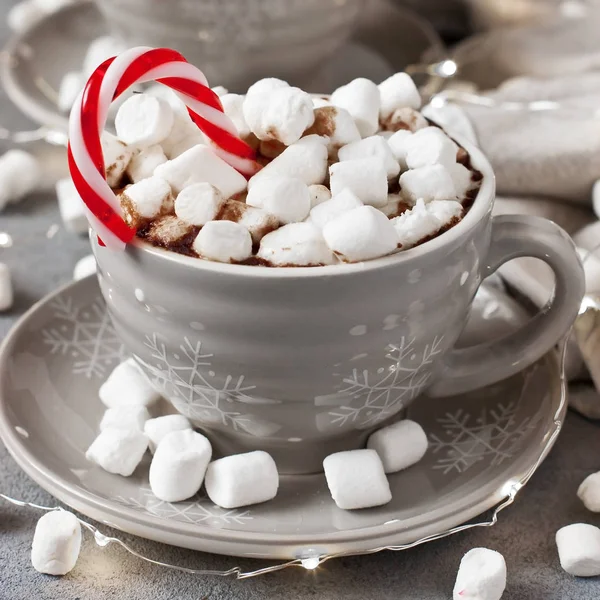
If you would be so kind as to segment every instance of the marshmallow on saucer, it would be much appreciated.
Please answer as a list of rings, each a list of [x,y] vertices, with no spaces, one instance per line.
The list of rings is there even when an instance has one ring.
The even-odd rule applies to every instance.
[[[14,296],[11,275],[9,267],[4,263],[0,263],[0,312],[9,310],[13,306]]]
[[[73,273],[73,279],[77,281],[84,278],[97,272],[97,265],[95,257],[93,254],[89,254],[80,259],[75,265]]]
[[[328,223],[344,213],[364,205],[350,189],[344,188],[341,192],[337,194],[330,199],[312,208],[310,212],[309,221],[321,229]]]
[[[173,432],[191,429],[189,421],[182,414],[172,414],[146,420],[143,426],[143,430],[149,439],[149,449],[153,454],[157,447],[164,437]]]
[[[327,245],[320,230],[314,224],[306,222],[288,224],[266,235],[261,241],[257,256],[275,266],[313,266],[334,264],[335,258]]]
[[[57,197],[60,216],[64,225],[67,230],[76,233],[83,233],[87,232],[89,227],[84,204],[76,189],[74,184],[70,177],[56,181],[55,188]]]
[[[334,156],[339,148],[347,144],[360,140],[361,136],[354,120],[348,111],[340,107],[328,105],[319,108],[315,108],[314,113],[315,120],[312,126],[306,131],[306,135],[314,134],[328,137],[328,147],[330,156]]]
[[[353,192],[364,204],[375,206],[383,206],[387,203],[388,185],[387,172],[382,160],[373,157],[345,161],[332,164],[329,169],[330,177],[330,187],[332,196],[336,196],[346,188]]]
[[[320,184],[317,184],[308,186],[311,204],[311,209],[318,205],[331,199],[331,192],[328,187]]]
[[[326,178],[328,154],[326,138],[314,135],[310,135],[303,138],[286,149],[249,180],[247,189],[251,189],[261,179],[276,175],[299,179],[307,185],[322,184]]]
[[[105,428],[95,439],[86,452],[86,459],[97,464],[106,471],[113,474],[117,474],[127,477],[132,474],[141,461],[148,446],[148,437],[139,430],[131,430],[116,428]]]
[[[237,223],[225,220],[210,221],[204,225],[193,242],[193,249],[199,256],[214,261],[227,263],[234,262],[240,262],[250,257],[252,253],[252,239],[250,233],[244,226]]]
[[[331,103],[348,111],[353,118],[355,122],[359,132],[362,137],[367,137],[375,134],[378,128],[379,118],[379,112],[381,103],[379,90],[376,84],[369,80],[364,78],[357,78],[346,85],[339,88],[334,91],[331,96]]]
[[[401,193],[409,202],[414,203],[421,197],[426,203],[435,200],[457,200],[457,195],[452,178],[448,170],[442,164],[436,164],[408,170],[400,176]]]
[[[152,176],[126,187],[119,196],[121,207],[123,211],[125,220],[134,227],[139,228],[147,219],[152,219],[160,214],[172,204],[172,198],[170,185],[166,180],[156,176]]]
[[[376,431],[368,439],[367,448],[375,450],[381,459],[385,473],[394,473],[412,466],[421,460],[428,448],[428,439],[421,426],[414,421],[406,419]]]
[[[453,592],[453,600],[464,600],[468,599],[479,600],[500,600],[506,586],[506,564],[503,556],[498,552],[484,548],[474,548],[464,555],[460,564]]]
[[[279,220],[273,215],[262,209],[250,206],[244,202],[233,200],[227,200],[223,206],[217,218],[220,220],[232,221],[240,224],[248,230],[252,238],[253,244],[258,244],[264,236],[273,231],[279,227]]]
[[[193,232],[193,226],[180,220],[174,215],[166,215],[156,219],[152,222],[146,235],[146,240],[159,246],[167,247],[171,244],[178,242]]]
[[[581,483],[578,489],[577,494],[587,509],[593,512],[600,513],[600,472],[598,472],[590,475]]]
[[[150,417],[149,413],[145,406],[139,405],[132,405],[130,406],[119,406],[114,408],[110,408],[106,410],[101,420],[99,427],[100,431],[110,428],[144,431],[144,424]]]
[[[417,88],[413,80],[407,73],[399,72],[389,77],[378,85],[381,100],[380,113],[380,118],[384,120],[390,117],[396,109],[408,107],[415,109],[419,109],[421,105],[421,98]]]
[[[251,131],[244,117],[243,109],[244,99],[243,95],[229,93],[220,97],[221,102],[225,113],[232,121],[236,128],[240,137],[245,138],[250,135]]]
[[[431,126],[421,129],[413,134],[407,141],[406,163],[409,169],[417,168],[430,165],[441,164],[448,168],[452,165],[456,164],[456,147],[454,143],[440,128]]]
[[[206,437],[190,429],[182,429],[173,431],[164,436],[157,446],[150,466],[149,475],[150,486],[154,495],[165,502],[176,502],[185,500],[195,495],[201,486],[212,455],[212,449],[210,443]]]
[[[167,101],[154,95],[141,93],[133,95],[123,102],[117,112],[115,120],[115,129],[118,137],[127,144],[143,148],[159,143],[169,135],[174,121],[173,110]]]
[[[418,111],[409,107],[397,108],[382,124],[385,129],[390,131],[407,130],[415,132],[423,128],[429,127],[429,123],[425,117]]]
[[[37,522],[32,543],[31,556],[32,565],[38,572],[51,575],[65,575],[73,569],[79,556],[82,538],[81,527],[78,519],[73,513],[63,510],[53,510],[43,515]]]
[[[32,155],[20,149],[12,149],[3,154],[0,158],[0,211],[9,203],[16,203],[32,192],[38,187],[41,177],[41,168],[36,158]]]
[[[134,183],[152,176],[156,168],[168,160],[161,146],[157,144],[148,147],[133,155],[126,169],[127,174],[133,183]]]
[[[121,363],[114,369],[105,382],[100,388],[99,393],[100,399],[107,408],[136,405],[141,406],[149,406],[155,403],[161,397],[154,389],[133,358],[130,358]]]
[[[323,462],[324,471],[328,486],[334,501],[339,508],[349,510],[365,508],[383,505],[391,501],[392,497],[388,481],[385,474],[382,463],[378,455],[374,450],[365,449],[340,452],[327,456]]]
[[[556,534],[556,541],[561,567],[569,574],[580,577],[594,577],[600,575],[600,529],[592,525],[581,523],[577,523],[559,529]]]
[[[123,142],[108,132],[104,131],[101,137],[102,150],[105,164],[105,170],[107,181],[110,187],[115,188],[119,186],[130,160],[132,156],[132,150]]]
[[[412,131],[406,130],[401,130],[392,133],[387,139],[387,142],[391,150],[394,157],[399,164],[401,170],[403,171],[407,169],[406,157],[407,157],[409,142],[413,135]]]
[[[272,499],[276,496],[279,485],[279,476],[275,462],[269,454],[263,451],[255,451],[231,456],[211,462],[207,469],[205,483],[207,493],[211,501],[218,506],[225,509],[231,509],[265,502]]]
[[[245,204],[263,209],[268,213],[274,215],[280,222],[285,224],[302,221],[308,216],[311,206],[310,194],[307,185],[298,179],[276,175],[262,178],[251,186],[248,192]]]
[[[176,194],[180,193],[184,188],[195,183],[207,182],[219,189],[224,198],[228,198],[246,189],[246,181],[245,177],[220,158],[208,147],[204,145],[197,145],[173,159],[159,166],[155,170],[154,175],[165,179]]]
[[[58,107],[61,112],[69,112],[75,100],[83,88],[86,82],[82,73],[77,71],[78,72],[67,72],[63,77],[59,86],[57,102]]]
[[[203,226],[209,221],[214,220],[224,204],[224,200],[220,191],[208,182],[199,182],[191,185],[183,189],[178,195],[175,201],[174,207],[175,213],[181,220],[195,226]]]
[[[345,262],[356,262],[370,259],[386,255],[394,251],[398,246],[397,235],[393,225],[383,213],[371,206],[363,206],[342,214],[326,224],[323,230],[323,236],[329,248]]]
[[[388,180],[398,176],[400,171],[400,167],[398,162],[395,158],[390,147],[384,138],[378,135],[374,135],[358,141],[350,143],[340,148],[338,155],[340,161],[354,160],[372,157],[376,158],[382,162],[387,173]]]

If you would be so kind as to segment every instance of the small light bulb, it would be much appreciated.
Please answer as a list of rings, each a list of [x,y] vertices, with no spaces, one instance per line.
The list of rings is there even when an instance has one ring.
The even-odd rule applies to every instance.
[[[314,556],[302,559],[301,560],[301,565],[307,570],[312,570],[316,569],[319,565],[320,564],[320,560],[319,556]]]

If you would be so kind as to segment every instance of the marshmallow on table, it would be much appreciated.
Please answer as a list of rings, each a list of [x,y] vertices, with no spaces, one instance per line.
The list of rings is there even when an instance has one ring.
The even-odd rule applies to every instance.
[[[237,222],[248,230],[252,238],[253,244],[258,244],[264,236],[273,231],[279,227],[279,220],[273,215],[262,209],[251,206],[243,202],[227,199],[216,219]]]
[[[132,430],[144,431],[144,424],[150,417],[149,413],[145,406],[136,405],[130,406],[120,406],[106,410],[101,420],[99,427],[100,431],[110,428]]]
[[[0,263],[0,312],[9,310],[12,307],[14,299],[13,289],[11,275],[9,267],[5,263]]]
[[[375,450],[381,459],[385,473],[394,473],[414,465],[422,459],[428,448],[428,439],[421,426],[417,423],[407,419],[383,428],[373,433],[368,439],[367,448]]]
[[[159,143],[168,136],[173,126],[174,119],[173,110],[167,101],[154,95],[141,93],[133,95],[122,103],[117,112],[115,120],[115,128],[118,137],[127,144],[142,147],[147,147]]]
[[[279,485],[279,477],[276,465],[272,457],[264,451],[254,451],[247,453],[229,456],[215,461],[209,464],[206,474],[205,483],[207,493],[211,501],[218,506],[225,509],[231,509],[265,502],[272,499],[276,496]]]
[[[15,32],[22,32],[28,30],[44,18],[44,11],[40,9],[35,0],[23,0],[11,7],[7,15],[6,20],[8,27]]]
[[[70,177],[56,181],[55,187],[60,215],[65,228],[70,231],[76,233],[84,233],[88,231],[89,226],[85,210],[85,206]]]
[[[103,429],[90,446],[86,452],[86,459],[96,464],[109,473],[121,475],[127,477],[132,474],[141,461],[148,447],[148,437],[139,430],[131,430],[111,427]]]
[[[212,454],[211,444],[206,437],[190,429],[174,430],[165,435],[157,445],[149,470],[149,481],[152,492],[158,498],[166,502],[176,502],[185,500],[195,495],[199,490],[203,482]]]
[[[65,575],[73,569],[79,556],[82,538],[80,522],[74,514],[63,510],[53,510],[43,515],[37,522],[32,543],[31,556],[32,565],[38,572],[53,575]]]
[[[471,185],[471,172],[461,164],[455,163],[446,167],[452,179],[457,197],[460,198],[464,198]]]
[[[301,139],[287,148],[248,181],[248,189],[252,188],[257,182],[264,178],[277,175],[299,179],[307,185],[323,184],[326,176],[328,155],[326,138],[314,135],[310,135]]]
[[[107,181],[110,187],[114,188],[118,187],[121,181],[132,156],[132,150],[116,137],[108,132],[104,131],[101,137],[101,143],[105,166],[105,170]]]
[[[303,221],[309,214],[311,207],[310,195],[307,185],[298,179],[276,175],[262,178],[249,189],[245,204],[263,209],[268,213],[274,215],[280,222],[285,224]]]
[[[409,142],[413,135],[412,131],[406,130],[400,130],[392,133],[387,139],[387,142],[391,150],[394,157],[398,163],[402,171],[407,169],[406,157],[407,157]]]
[[[323,462],[324,471],[328,486],[334,501],[339,508],[349,510],[365,508],[383,505],[391,501],[392,497],[388,481],[385,474],[382,463],[378,455],[374,450],[365,449],[340,452],[327,456]]]
[[[119,196],[121,207],[123,211],[125,220],[131,225],[137,228],[141,226],[144,222],[157,216],[168,209],[172,203],[171,189],[169,183],[165,180],[156,176],[152,176],[126,187]]]
[[[133,155],[130,160],[126,170],[128,176],[131,180],[134,183],[152,176],[156,168],[168,160],[161,146],[157,144],[148,147]]]
[[[375,134],[378,128],[379,118],[379,112],[381,103],[379,90],[376,84],[369,80],[364,78],[357,78],[346,85],[339,88],[334,91],[331,96],[331,103],[348,111],[353,118],[355,122],[359,132],[362,137],[367,137]]]
[[[174,215],[165,215],[154,220],[151,224],[146,235],[146,239],[150,242],[159,246],[167,247],[171,244],[178,242],[193,232],[193,226],[180,220]]]
[[[360,140],[361,136],[354,120],[348,111],[340,107],[330,105],[314,109],[314,115],[315,119],[313,124],[305,133],[305,135],[315,134],[321,136],[326,136],[328,140],[329,155],[334,156],[339,148],[347,144]]]
[[[16,149],[12,149],[3,154],[0,158],[0,212],[7,203],[16,203],[35,190],[39,184],[41,177],[41,168],[37,159],[32,155],[22,150]]]
[[[313,223],[294,223],[286,225],[266,235],[261,241],[257,256],[275,266],[310,266],[327,265],[335,263],[335,258],[325,242],[322,233]]]
[[[219,221],[210,221],[204,225],[193,242],[193,249],[201,257],[219,262],[240,262],[250,257],[252,253],[252,239],[250,233],[244,226],[234,222],[225,220]]]
[[[418,90],[413,80],[407,73],[399,72],[389,77],[378,85],[381,103],[380,110],[380,118],[384,120],[390,117],[396,109],[408,107],[414,109],[419,109],[421,105],[421,98]]]
[[[406,130],[413,132],[415,132],[423,128],[429,127],[429,123],[425,117],[418,111],[409,107],[396,109],[389,118],[382,122],[382,126],[387,130],[391,131]]]
[[[331,199],[331,192],[328,187],[320,184],[317,184],[308,186],[311,204],[311,209],[318,205]]]
[[[421,197],[426,203],[435,200],[456,200],[457,196],[455,187],[449,171],[442,164],[435,164],[408,170],[400,176],[401,193],[408,201],[414,203]]]
[[[354,160],[372,157],[376,158],[382,162],[386,170],[388,179],[391,179],[398,176],[400,171],[400,167],[398,162],[395,158],[390,147],[384,138],[378,135],[374,135],[358,141],[350,143],[340,148],[338,155],[340,161]]]
[[[506,564],[503,556],[498,552],[484,548],[474,548],[465,554],[461,561],[453,592],[453,600],[464,600],[468,599],[479,600],[500,600],[506,586]]]
[[[143,426],[143,430],[149,439],[149,449],[153,454],[157,447],[164,437],[173,432],[191,429],[190,423],[183,415],[177,414],[172,414],[146,420]]]
[[[75,265],[73,273],[73,279],[77,281],[82,279],[97,272],[97,265],[95,257],[93,254],[89,254],[80,259]]]
[[[331,194],[335,196],[346,188],[353,192],[363,203],[373,206],[383,206],[387,203],[388,181],[386,169],[382,160],[374,157],[355,159],[332,164],[329,169]]]
[[[227,93],[220,98],[225,114],[231,119],[237,130],[240,137],[243,138],[247,137],[251,132],[250,128],[245,120],[243,111],[244,97],[243,95]]]
[[[440,128],[434,126],[421,129],[413,134],[407,141],[406,163],[409,169],[417,168],[429,165],[441,164],[447,167],[456,164],[456,147],[454,143]]]
[[[344,213],[364,205],[350,189],[346,188],[334,196],[330,199],[312,208],[310,212],[309,221],[322,230],[327,223]]]
[[[246,181],[245,177],[220,158],[208,147],[204,145],[196,145],[173,159],[159,166],[155,170],[154,175],[165,179],[170,185],[174,193],[178,194],[186,187],[195,183],[204,182],[210,183],[220,191],[224,198],[228,198],[246,189]]]
[[[342,214],[326,224],[323,230],[323,236],[330,249],[345,262],[356,262],[386,255],[394,251],[398,246],[398,239],[394,227],[388,219],[382,212],[371,206],[363,206]]]
[[[161,397],[154,389],[133,358],[130,358],[119,364],[111,373],[103,385],[100,387],[99,394],[100,399],[106,407],[111,408],[135,405],[148,407],[154,403]]]
[[[577,494],[587,509],[593,512],[600,513],[600,472],[597,472],[590,475],[582,482],[578,489]]]
[[[61,112],[69,112],[80,91],[82,90],[86,82],[81,72],[68,72],[63,77],[59,86],[57,103],[58,107]]]
[[[581,523],[577,523],[559,529],[556,534],[556,541],[561,567],[569,574],[581,577],[592,577],[600,575],[600,529],[592,525]]]
[[[204,182],[189,185],[178,194],[174,206],[175,213],[181,220],[195,226],[203,226],[209,221],[214,220],[224,204],[224,200],[220,191],[210,183]]]

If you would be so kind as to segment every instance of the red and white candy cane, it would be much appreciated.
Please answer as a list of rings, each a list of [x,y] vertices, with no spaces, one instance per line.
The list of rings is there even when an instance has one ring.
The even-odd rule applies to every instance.
[[[136,47],[105,61],[91,75],[84,89],[75,102],[70,113],[68,157],[69,169],[75,186],[85,205],[88,218],[92,227],[103,244],[114,249],[124,249],[125,245],[133,239],[135,232],[123,219],[119,201],[106,181],[104,161],[100,139],[111,102],[132,85],[155,80],[173,89],[187,106],[191,119],[214,144],[213,151],[237,170],[248,177],[258,170],[254,150],[240,138],[231,120],[225,115],[219,98],[210,88],[203,73],[185,60],[181,54],[171,49],[163,48]]]

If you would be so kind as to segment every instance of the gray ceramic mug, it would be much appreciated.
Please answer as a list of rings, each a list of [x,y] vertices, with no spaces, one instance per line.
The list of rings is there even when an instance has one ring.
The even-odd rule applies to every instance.
[[[583,271],[569,236],[553,222],[529,216],[491,217],[495,186],[491,167],[479,150],[464,144],[484,178],[478,196],[465,218],[448,232],[414,249],[363,263],[322,267],[273,269],[217,263],[186,257],[138,242],[119,253],[94,245],[102,291],[119,335],[163,395],[210,438],[217,453],[235,453],[259,448],[271,452],[283,473],[319,472],[323,458],[331,452],[361,447],[371,431],[394,417],[425,390],[430,394],[454,394],[495,382],[523,369],[548,351],[570,327],[577,313],[584,290]],[[552,302],[522,329],[499,340],[467,349],[453,349],[466,320],[471,303],[481,280],[506,261],[522,256],[539,257],[555,271],[556,287]]]

